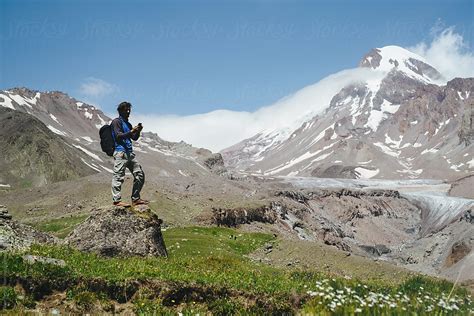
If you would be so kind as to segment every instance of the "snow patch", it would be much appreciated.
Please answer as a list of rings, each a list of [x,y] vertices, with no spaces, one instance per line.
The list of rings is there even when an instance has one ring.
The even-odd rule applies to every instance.
[[[311,161],[314,162],[320,161],[325,159],[332,154],[333,154],[334,151],[332,151],[326,154],[324,154],[318,157]]]
[[[468,168],[474,168],[474,158],[472,159],[466,163],[468,166]]]
[[[112,174],[113,174],[113,170],[106,167],[102,165],[99,166],[101,167],[108,172]]]
[[[405,169],[401,170],[395,170],[399,173],[406,174],[410,175],[411,178],[415,178],[419,176],[423,171],[423,169],[411,170],[413,169]]]
[[[85,136],[80,137],[88,142],[91,143],[94,141],[90,138],[92,137],[86,136]]]
[[[96,172],[101,172],[101,170],[96,167],[95,167],[87,162],[81,157],[81,161],[88,166],[94,170],[98,171]]]
[[[439,151],[440,150],[436,148],[432,148],[430,149],[426,149],[420,153],[422,154],[420,155],[423,155],[427,153],[435,153]]]
[[[47,125],[48,129],[49,129],[54,133],[58,135],[65,136],[66,136],[68,135],[64,132],[57,129],[50,125]]]
[[[375,143],[374,144],[374,145],[380,148],[381,148],[382,152],[383,152],[388,155],[395,157],[398,157],[400,153],[399,151],[396,151],[389,147],[379,142]]]
[[[403,139],[403,135],[400,135],[400,139],[397,141],[394,140],[389,137],[387,133],[385,135],[385,143],[390,146],[390,147],[399,149],[400,147],[400,145]]]
[[[97,116],[98,117],[100,121],[100,125],[102,126],[107,124],[107,123],[98,113]]]
[[[319,142],[324,136],[327,130],[332,129],[334,129],[335,123],[334,123],[320,132],[316,137],[307,147],[307,148],[310,147],[315,144]]]
[[[336,144],[337,142],[334,143],[329,145],[321,149],[311,153],[309,151],[302,155],[276,167],[265,171],[264,174],[267,175],[272,175],[287,169],[303,161],[313,157],[317,155],[323,151],[330,148]],[[326,158],[331,154],[334,152],[332,151],[331,153],[323,155],[315,159],[307,166],[302,169],[301,170],[305,169],[313,163],[313,162],[322,160]]]
[[[380,170],[378,169],[373,170],[360,167],[358,167],[354,169],[359,175],[359,178],[364,179],[369,179],[375,176],[379,173]]]
[[[91,157],[101,162],[103,162],[103,160],[95,154],[84,148],[78,145],[73,144],[73,146],[79,149]]]
[[[63,126],[53,114],[49,114],[49,115],[51,118],[53,120],[58,124],[62,126]]]
[[[34,98],[31,99],[22,97],[23,96],[18,95],[8,92],[11,99],[17,103],[18,105],[22,105],[27,106],[32,109],[32,105],[29,103],[36,103],[36,99]]]
[[[135,149],[135,151],[144,153],[148,153],[146,151],[142,149],[138,146],[134,147]]]
[[[421,61],[427,64],[429,64],[424,58],[405,49],[398,46],[386,46],[378,49],[382,58],[381,58],[379,66],[375,69],[386,71],[389,71],[395,68],[403,73],[407,76],[425,83],[433,83],[432,79],[424,75],[421,75],[412,70],[417,68],[409,59],[413,59]]]
[[[372,109],[368,118],[367,122],[364,127],[367,127],[375,131],[377,130],[381,122],[388,117],[387,113],[392,114],[398,111],[400,105],[393,105],[388,101],[384,99],[380,110]],[[372,99],[371,102],[372,104]]]
[[[93,114],[88,112],[88,110],[86,107],[84,114],[85,117],[91,120],[93,116]]]
[[[12,103],[12,101],[9,97],[4,94],[0,94],[0,97],[4,99],[4,101],[0,101],[0,105],[4,107],[6,107],[15,110],[15,108]]]
[[[460,172],[459,168],[463,166],[465,164],[463,163],[459,163],[458,165],[454,165],[454,164],[450,166],[450,170],[451,169],[457,172]]]

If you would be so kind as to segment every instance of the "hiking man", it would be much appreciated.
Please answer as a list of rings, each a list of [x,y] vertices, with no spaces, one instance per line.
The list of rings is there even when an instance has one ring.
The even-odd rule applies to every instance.
[[[113,205],[128,207],[131,205],[121,201],[121,188],[124,181],[126,167],[132,174],[134,179],[132,191],[132,205],[148,204],[149,202],[140,198],[140,192],[144,184],[145,176],[141,166],[136,160],[132,145],[132,140],[137,141],[143,128],[141,123],[132,128],[132,126],[128,120],[131,110],[132,105],[128,102],[123,102],[118,105],[117,110],[120,115],[111,122],[112,134],[115,144],[115,150],[113,154],[114,160],[114,165],[112,181],[112,187]]]

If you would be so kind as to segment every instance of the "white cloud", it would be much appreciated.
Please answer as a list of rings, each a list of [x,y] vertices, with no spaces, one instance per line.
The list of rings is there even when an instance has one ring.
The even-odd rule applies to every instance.
[[[241,112],[226,110],[219,110],[207,113],[185,116],[168,115],[164,116],[135,114],[132,120],[136,122],[142,122],[147,130],[158,133],[162,138],[172,141],[184,141],[198,147],[202,147],[218,151],[235,144],[242,140],[253,136],[261,132],[269,132],[274,129],[285,129],[288,135],[295,130],[308,119],[321,112],[329,105],[331,98],[345,86],[358,81],[363,81],[385,75],[382,73],[364,68],[358,68],[341,71],[329,76],[314,84],[304,88],[294,94],[280,100],[272,105],[260,108],[254,112]],[[461,35],[455,33],[453,28],[448,28],[440,31],[436,29],[431,43],[420,43],[413,47],[407,49],[423,57],[433,66],[448,80],[457,77],[474,77],[474,55],[469,50]]]
[[[428,44],[423,42],[407,49],[423,57],[444,76],[446,80],[450,80],[456,77],[460,77],[464,78],[469,77],[474,77],[474,56],[473,52],[469,50],[469,46],[465,42],[462,36],[454,31],[454,27],[450,27],[443,30],[434,29],[432,42]]]
[[[306,120],[319,113],[329,106],[330,101],[335,94],[348,84],[360,81],[364,81],[375,76],[380,76],[384,74],[365,68],[345,70],[329,76],[314,84],[304,88],[294,94],[280,100],[272,105],[261,108],[254,112],[241,112],[226,110],[219,110],[207,113],[185,116],[168,115],[164,116],[132,114],[132,122],[142,122],[146,130],[158,133],[162,138],[172,141],[178,141],[182,140],[197,147],[202,147],[217,151],[223,149],[263,131],[270,131],[276,128],[285,128],[291,132],[297,128]]]
[[[111,94],[119,90],[116,86],[101,79],[90,77],[84,80],[80,87],[80,92],[85,98],[98,99]]]

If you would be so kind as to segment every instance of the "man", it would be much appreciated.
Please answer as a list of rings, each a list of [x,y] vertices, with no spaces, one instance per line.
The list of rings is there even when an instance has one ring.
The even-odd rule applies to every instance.
[[[131,110],[132,105],[128,102],[123,102],[118,105],[117,110],[120,116],[114,119],[111,124],[112,130],[112,135],[115,142],[114,161],[114,165],[112,183],[112,187],[113,205],[127,207],[131,205],[121,201],[121,189],[125,175],[125,169],[128,168],[132,174],[134,178],[132,193],[132,205],[148,204],[148,201],[141,199],[140,192],[144,184],[145,176],[141,166],[136,160],[132,145],[132,140],[137,141],[143,128],[140,122],[136,127],[132,127],[128,120]]]

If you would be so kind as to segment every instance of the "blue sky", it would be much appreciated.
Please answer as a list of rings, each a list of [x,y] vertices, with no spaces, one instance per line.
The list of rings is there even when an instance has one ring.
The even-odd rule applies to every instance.
[[[189,115],[220,109],[239,111],[254,111],[277,100],[334,72],[356,66],[360,58],[372,48],[390,45],[410,46],[431,39],[433,29],[453,26],[464,39],[471,51],[473,46],[473,1],[244,1],[38,1],[0,0],[0,44],[1,60],[0,89],[22,86],[37,90],[61,90],[73,96],[99,105],[105,112],[113,113],[116,104],[123,100],[130,100],[138,113]]]

